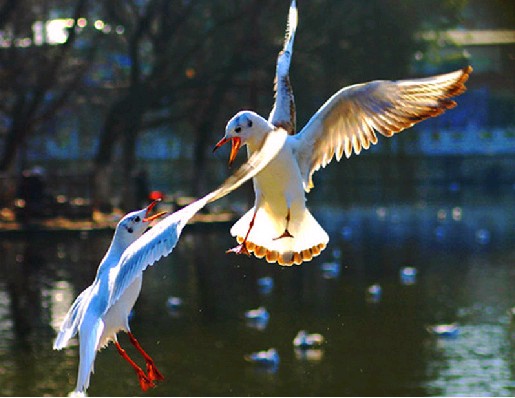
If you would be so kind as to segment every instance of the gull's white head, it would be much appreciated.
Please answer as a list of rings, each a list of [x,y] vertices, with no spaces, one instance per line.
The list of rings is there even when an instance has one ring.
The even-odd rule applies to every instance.
[[[231,165],[235,158],[239,149],[243,146],[247,144],[254,146],[258,146],[269,132],[274,129],[274,126],[272,125],[265,119],[254,112],[250,111],[240,111],[230,119],[226,126],[225,135],[216,145],[213,151],[230,141],[232,142],[232,147],[228,165]]]
[[[166,214],[167,213],[163,211],[150,216],[151,211],[160,200],[155,200],[146,207],[140,210],[134,211],[124,216],[119,222],[116,228],[115,235],[115,239],[121,243],[127,245],[133,242],[143,234],[152,221]]]

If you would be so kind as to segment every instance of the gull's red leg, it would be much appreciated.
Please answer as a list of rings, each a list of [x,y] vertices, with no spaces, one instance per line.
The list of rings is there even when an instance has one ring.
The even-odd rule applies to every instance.
[[[286,218],[286,226],[284,232],[279,236],[273,239],[273,240],[277,240],[279,239],[288,237],[293,238],[293,236],[289,231],[288,229],[290,220],[290,210],[288,207],[288,212]]]
[[[128,355],[125,351],[119,344],[116,340],[114,343],[120,355],[132,366],[136,373],[138,377],[141,389],[146,392],[149,388],[156,386],[153,382],[144,372]]]
[[[253,228],[257,212],[257,205],[256,207],[253,216],[249,225],[249,228],[244,239],[242,243],[237,246],[226,251],[226,253],[228,253],[232,252],[238,254],[243,254],[250,255],[250,254],[246,246],[246,243],[251,230]]]
[[[143,349],[133,334],[129,332],[128,335],[131,342],[137,350],[141,353],[145,360],[149,379],[153,381],[158,380],[164,380],[164,377],[159,371],[155,365],[153,360]]]

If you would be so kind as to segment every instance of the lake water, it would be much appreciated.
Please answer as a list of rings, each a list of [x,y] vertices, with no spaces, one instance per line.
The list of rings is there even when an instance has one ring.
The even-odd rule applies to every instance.
[[[133,332],[167,379],[154,389],[142,394],[133,370],[121,359],[113,345],[98,353],[88,395],[213,396],[341,395],[346,396],[465,396],[515,396],[515,322],[507,312],[515,306],[515,192],[510,191],[500,197],[477,200],[449,197],[414,203],[339,207],[333,204],[314,205],[314,212],[331,237],[328,248],[318,257],[300,267],[284,268],[251,258],[223,253],[234,244],[226,226],[208,229],[186,228],[175,252],[145,272],[143,289],[131,322]],[[73,299],[93,280],[97,266],[110,241],[110,233],[73,233],[65,234],[34,234],[23,237],[0,237],[0,395],[66,395],[75,387],[78,361],[78,345],[59,352],[52,350],[52,343],[61,320]],[[299,330],[323,334],[325,342],[320,350],[297,351],[291,343]],[[244,360],[245,355],[274,347],[281,358],[276,367],[261,367]],[[271,316],[266,326],[247,323],[244,312],[264,305]],[[458,336],[438,337],[427,329],[432,325],[457,323]],[[140,365],[145,364],[122,332],[118,341]],[[409,266],[417,269],[416,280],[401,280],[401,268]],[[270,292],[259,291],[258,279],[267,276],[275,282]],[[182,306],[171,311],[166,305],[170,296],[182,298]],[[377,283],[382,295],[372,295],[366,290]],[[327,263],[336,263],[339,270],[330,267]]]

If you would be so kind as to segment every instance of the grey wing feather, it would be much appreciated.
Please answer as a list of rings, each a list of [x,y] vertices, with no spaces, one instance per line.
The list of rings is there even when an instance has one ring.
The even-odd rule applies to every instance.
[[[254,152],[252,156],[232,175],[223,182],[217,189],[180,210],[168,216],[134,242],[124,251],[118,264],[109,271],[109,278],[110,294],[108,308],[118,300],[125,290],[147,267],[152,265],[161,258],[170,254],[176,245],[184,227],[195,214],[207,204],[225,196],[259,173],[277,154],[281,149],[286,141],[287,133],[284,129],[275,129],[268,134],[260,150]]]
[[[430,117],[438,116],[446,110],[455,107],[457,103],[449,98],[462,94],[466,90],[465,83],[472,70],[470,66],[454,72],[426,78],[395,81],[375,81],[343,88],[331,97],[315,114],[299,134],[293,137],[295,150],[304,180],[304,187],[307,192],[313,187],[312,174],[321,167],[325,167],[334,157],[339,161],[344,154],[348,159],[353,152],[358,155],[363,148],[368,149],[371,144],[377,144],[376,131],[388,137]]]
[[[289,10],[286,33],[283,48],[278,55],[276,67],[276,74],[274,82],[275,102],[268,119],[274,126],[284,128],[290,134],[295,134],[296,130],[296,112],[292,86],[290,82],[289,71],[291,60],[293,53],[293,45],[298,19],[298,14],[295,0],[292,0]]]

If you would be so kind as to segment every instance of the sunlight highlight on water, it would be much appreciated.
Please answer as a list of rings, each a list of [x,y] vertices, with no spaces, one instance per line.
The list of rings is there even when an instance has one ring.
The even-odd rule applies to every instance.
[[[49,293],[50,301],[51,320],[50,324],[55,331],[59,331],[61,325],[66,315],[68,310],[75,299],[75,295],[73,287],[68,281],[64,281],[55,281],[52,288]]]
[[[463,326],[459,337],[452,339],[445,339],[439,338],[431,344],[432,358],[428,365],[428,374],[434,379],[426,383],[431,395],[450,396],[512,396],[514,392],[513,375],[510,371],[510,362],[513,355],[512,348],[507,338],[507,325],[506,323],[499,325],[483,324],[477,325],[467,325]]]

